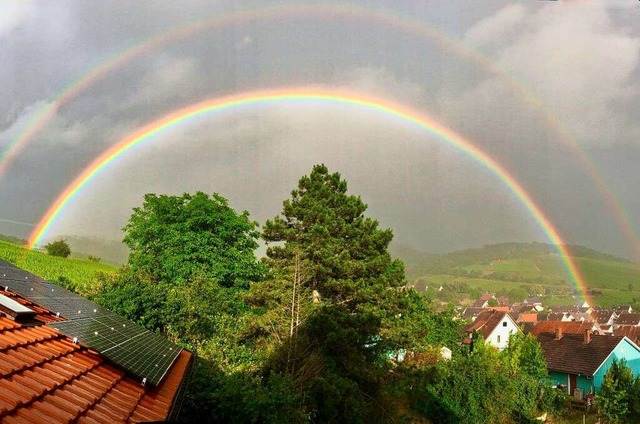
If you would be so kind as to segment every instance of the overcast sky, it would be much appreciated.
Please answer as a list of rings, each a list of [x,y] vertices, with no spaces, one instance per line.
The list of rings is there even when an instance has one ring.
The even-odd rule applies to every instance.
[[[32,227],[23,224],[36,223],[62,189],[100,153],[136,129],[175,110],[203,100],[259,89],[312,86],[372,95],[414,108],[467,138],[510,171],[552,221],[566,241],[640,260],[633,252],[633,236],[626,233],[577,149],[588,158],[634,227],[640,226],[640,3],[631,0],[617,1],[402,1],[316,2],[328,6],[313,12],[313,3],[287,9],[302,2],[222,1],[50,1],[0,0],[0,148],[3,152],[46,106],[55,104],[64,88],[128,48],[199,20],[218,19],[225,25],[210,25],[181,38],[158,44],[116,67],[58,107],[54,116],[28,142],[0,179],[0,233],[27,237]],[[218,192],[260,222],[277,214],[299,178],[320,161],[345,175],[351,192],[360,195],[369,206],[368,214],[394,230],[397,242],[427,251],[439,252],[503,241],[547,241],[527,210],[497,177],[435,136],[388,116],[345,105],[283,102],[274,105],[247,107],[188,121],[160,135],[115,162],[80,193],[49,234],[69,234],[121,239],[120,229],[145,193]],[[451,41],[448,45],[423,34],[429,30]],[[389,19],[367,19],[366,12],[379,12]]]

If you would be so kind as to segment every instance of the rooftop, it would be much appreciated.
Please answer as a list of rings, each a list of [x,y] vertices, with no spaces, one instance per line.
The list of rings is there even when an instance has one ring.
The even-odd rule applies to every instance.
[[[620,336],[602,335],[591,335],[589,343],[585,343],[585,336],[581,334],[563,334],[560,339],[556,339],[556,334],[547,332],[540,333],[536,336],[540,344],[547,362],[547,366],[549,370],[588,376],[592,376],[608,356],[623,339],[624,337]]]
[[[0,280],[0,294],[35,312],[35,317],[27,322],[18,322],[5,313],[0,313],[0,421],[8,423],[39,423],[72,422],[100,423],[161,421],[168,418],[192,360],[192,356],[186,349],[180,352],[160,383],[156,386],[142,385],[140,379],[113,362],[97,351],[77,342],[47,324],[63,323],[64,318],[3,286],[4,282]],[[0,262],[0,266],[6,269],[6,264]]]
[[[465,333],[471,333],[476,331],[482,335],[486,339],[488,338],[496,327],[508,313],[504,311],[500,311],[495,309],[482,311],[474,321],[464,328]]]

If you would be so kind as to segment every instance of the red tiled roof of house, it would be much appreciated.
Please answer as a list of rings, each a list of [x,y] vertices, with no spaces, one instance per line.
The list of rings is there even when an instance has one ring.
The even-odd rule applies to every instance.
[[[4,423],[45,423],[64,422],[97,423],[160,421],[167,419],[174,400],[190,364],[192,355],[186,349],[181,352],[163,380],[157,387],[142,387],[140,383],[117,366],[110,363],[97,352],[78,344],[49,326],[36,323],[20,324],[0,314],[0,420]],[[52,313],[11,292],[0,290],[0,294],[8,296],[30,308],[37,311],[36,319],[44,323],[59,319]]]
[[[538,314],[536,313],[520,313],[518,317],[518,322],[525,323],[533,323],[537,322],[538,318]]]
[[[594,323],[580,322],[572,322],[550,321],[543,321],[537,323],[533,328],[531,332],[532,335],[536,336],[541,333],[555,333],[556,329],[561,329],[563,334],[576,334],[583,335],[586,330],[592,330],[594,326]]]
[[[465,333],[471,333],[475,331],[479,332],[486,340],[495,328],[508,313],[504,311],[498,311],[495,309],[490,310],[485,310],[479,314],[475,321],[466,326],[464,330]]]
[[[635,343],[637,343],[640,335],[640,327],[630,326],[621,326],[612,331],[615,336],[625,336]]]
[[[547,367],[549,370],[574,374],[579,374],[587,376],[592,376],[599,367],[620,342],[623,338],[622,336],[600,335],[591,335],[589,344],[584,342],[585,336],[580,334],[563,334],[561,338],[557,340],[554,333],[548,333],[540,333],[536,336],[540,344],[547,362]]]

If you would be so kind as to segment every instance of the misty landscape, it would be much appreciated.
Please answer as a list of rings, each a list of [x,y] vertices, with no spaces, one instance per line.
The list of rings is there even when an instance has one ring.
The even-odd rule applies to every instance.
[[[7,0],[0,1],[0,231],[0,422],[222,422],[619,423],[640,422],[640,196],[640,4],[636,1],[357,1],[311,2],[262,1],[104,2]]]

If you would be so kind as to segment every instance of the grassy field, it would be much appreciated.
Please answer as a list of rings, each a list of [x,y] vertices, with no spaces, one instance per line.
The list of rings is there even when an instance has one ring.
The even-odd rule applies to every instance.
[[[35,251],[30,251],[19,246],[8,242],[0,241],[0,259],[4,260],[41,277],[48,280],[56,282],[62,282],[63,286],[84,295],[90,294],[99,273],[110,273],[115,272],[116,268],[110,265],[83,260],[50,256],[44,253]]]
[[[564,287],[569,293],[573,288],[565,266],[558,255],[551,253],[518,258],[487,260],[462,266],[453,266],[450,272],[442,271],[432,274],[424,274],[411,281],[423,280],[429,282],[430,287],[444,285],[453,282],[465,282],[471,289],[504,294],[515,288],[526,287],[532,283],[544,289]],[[600,307],[609,307],[621,304],[630,304],[640,300],[640,265],[608,258],[596,257],[575,257],[574,261],[588,289],[602,292],[602,294],[592,296],[592,300]],[[545,299],[545,305],[558,305],[575,304],[575,299],[571,296],[550,296]],[[512,301],[522,301],[522,299],[512,299]]]

